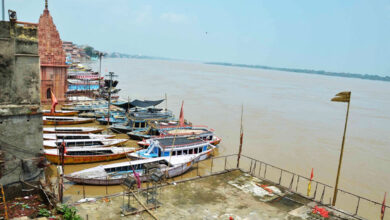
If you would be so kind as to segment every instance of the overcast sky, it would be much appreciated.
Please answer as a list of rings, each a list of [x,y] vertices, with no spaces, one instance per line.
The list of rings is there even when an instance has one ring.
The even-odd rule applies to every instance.
[[[200,61],[215,61],[283,67],[302,68],[344,72],[390,75],[390,0],[256,0],[250,1],[240,0],[162,0],[158,1],[146,0],[49,0],[49,9],[63,41],[72,41],[78,44],[87,44],[104,51],[128,53]],[[44,8],[44,0],[5,0],[6,9],[16,9],[19,21],[37,22]]]

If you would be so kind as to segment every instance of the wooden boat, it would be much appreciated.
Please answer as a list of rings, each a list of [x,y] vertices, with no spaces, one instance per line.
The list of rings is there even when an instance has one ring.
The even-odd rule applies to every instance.
[[[127,118],[125,116],[115,115],[117,116],[112,116],[110,117],[110,121],[109,123],[110,125],[115,124],[123,124],[127,122]],[[103,116],[103,117],[96,120],[100,123],[99,124],[103,125],[107,125],[108,123],[108,118],[107,118]]]
[[[106,139],[113,138],[116,136],[114,135],[107,135],[89,134],[80,134],[62,133],[59,133],[55,134],[43,134],[43,139],[46,140],[61,140],[66,139],[64,140],[73,139],[71,140],[80,139]]]
[[[53,113],[52,114],[50,110],[44,110],[42,111],[44,116],[74,116],[78,114],[78,111],[65,111],[57,110]]]
[[[77,124],[90,123],[94,121],[94,119],[85,118],[71,117],[66,117],[48,116],[43,116],[43,124],[46,125],[72,125]]]
[[[80,134],[99,133],[100,133],[104,130],[102,128],[92,127],[44,127],[43,129],[43,133],[65,133]]]
[[[216,145],[217,145],[221,142],[221,138],[220,138],[216,136],[207,137],[201,136],[196,136],[189,135],[185,136],[176,136],[179,137],[184,137],[188,138],[193,137],[198,137],[211,144],[215,146]],[[137,143],[139,146],[144,148],[150,145],[151,141],[158,138],[165,138],[163,137],[159,137],[155,138],[144,140],[137,142]],[[165,137],[168,138],[175,138],[173,137]]]
[[[174,117],[171,111],[168,110],[162,111],[162,109],[150,108],[148,109],[144,109],[133,111],[130,114],[126,123],[122,124],[115,124],[112,126],[110,126],[110,128],[113,132],[118,133],[125,133],[130,132],[134,130],[146,130],[149,128],[149,124],[152,123],[157,123],[161,121],[168,121],[173,120]]]
[[[56,148],[61,145],[63,141],[65,142],[65,146],[68,147],[86,147],[90,148],[103,147],[107,147],[123,145],[123,144],[129,140],[125,139],[89,139],[69,140],[64,139],[66,140],[45,140],[44,139],[43,144],[45,148]]]
[[[151,175],[146,173],[146,167],[153,167],[159,169],[162,174],[167,178],[169,178],[183,174],[193,166],[198,157],[197,155],[185,155],[168,158],[164,157],[156,158],[151,158],[143,160],[138,160],[118,163],[106,165],[102,165],[72,173],[64,176],[66,179],[78,184],[101,185],[117,185],[122,183],[127,177],[134,178],[133,169],[139,176],[141,181],[148,181]]]
[[[179,137],[173,138],[172,136],[168,138],[163,138],[153,139],[147,149],[140,150],[136,152],[129,154],[130,157],[136,159],[143,159],[159,157],[165,157],[185,155],[199,155],[199,160],[203,160],[209,157],[216,146],[210,144],[206,141],[200,138],[190,137]]]
[[[212,145],[217,145],[221,142],[221,138],[214,136],[214,129],[208,129],[207,127],[203,127],[197,126],[198,127],[188,126],[184,127],[170,126],[161,126],[158,128],[150,128],[146,131],[138,130],[126,133],[130,138],[134,140],[143,140],[137,143],[141,146],[148,146],[149,144],[145,139],[155,138],[170,137],[168,136],[187,137],[194,136],[199,137],[206,141],[209,141]]]
[[[71,148],[66,148],[66,151],[64,155],[64,164],[72,164],[91,163],[96,162],[109,161],[118,159],[126,157],[126,154],[133,152],[137,149],[136,148],[128,147],[113,147],[105,148],[107,147],[101,148],[84,148],[75,147]],[[59,153],[58,149],[44,149],[44,153],[46,157],[50,162],[58,164],[59,158]]]

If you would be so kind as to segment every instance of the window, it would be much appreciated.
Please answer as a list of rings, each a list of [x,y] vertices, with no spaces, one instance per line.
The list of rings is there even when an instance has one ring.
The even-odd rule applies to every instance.
[[[193,149],[189,149],[189,154],[193,154]]]
[[[177,155],[182,155],[182,151],[177,151]]]
[[[202,148],[201,146],[199,149],[199,153],[201,153],[203,149]]]
[[[47,91],[47,99],[51,99],[51,88],[48,88]]]
[[[198,152],[198,148],[195,148],[194,151],[195,154],[199,153]]]
[[[172,156],[175,156],[176,155],[176,151],[172,151]]]

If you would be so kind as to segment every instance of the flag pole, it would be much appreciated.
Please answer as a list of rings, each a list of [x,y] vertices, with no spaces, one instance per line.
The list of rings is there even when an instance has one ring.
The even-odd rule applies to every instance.
[[[243,105],[242,103],[241,114],[241,119],[240,134],[240,141],[239,150],[237,158],[237,168],[239,168],[241,154],[242,150],[243,138]]]
[[[349,92],[349,93],[346,97],[348,98],[346,99],[348,103],[347,105],[347,109],[345,123],[343,136],[341,149],[339,161],[337,174],[336,179],[332,204],[332,206],[335,206],[336,202],[338,189],[338,185],[340,173],[343,156],[344,147],[346,131],[347,127],[349,113],[350,101],[351,92]]]

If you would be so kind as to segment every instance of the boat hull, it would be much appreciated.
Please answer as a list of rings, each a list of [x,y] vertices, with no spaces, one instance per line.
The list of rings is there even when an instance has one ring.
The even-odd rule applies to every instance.
[[[68,111],[66,112],[53,112],[55,113],[47,112],[43,112],[43,116],[76,116],[78,113],[78,111]]]
[[[126,157],[126,153],[130,153],[131,152],[126,152],[124,153],[108,155],[101,155],[81,156],[71,156],[65,155],[64,160],[64,164],[79,164],[90,163],[108,161],[120,159]],[[57,164],[59,163],[59,159],[58,155],[50,154],[45,154],[47,160],[53,163]]]
[[[73,134],[83,134],[94,133],[94,134],[96,133],[100,133],[104,130],[102,129],[95,129],[95,130],[79,131],[66,131],[66,133]],[[47,131],[44,130],[43,133],[61,133],[60,132],[56,131],[49,131],[45,130]],[[64,131],[61,131],[62,134],[63,132],[64,134]]]
[[[80,120],[64,121],[55,121],[47,120],[43,120],[43,124],[46,125],[71,125],[80,124],[91,123],[95,120],[93,119],[86,119],[84,120]]]
[[[122,141],[110,144],[100,145],[102,146],[97,145],[87,146],[76,146],[79,147],[87,147],[85,148],[92,147],[90,148],[99,147],[111,147],[118,146],[122,145],[127,142],[127,140],[123,140],[125,141]],[[49,149],[58,148],[54,146],[50,146],[43,144],[45,145],[43,145],[45,149]],[[70,148],[73,146],[67,146]],[[114,140],[113,138],[112,140]]]
[[[122,183],[126,177],[127,176],[124,176],[120,178],[113,178],[107,177],[106,179],[102,178],[84,178],[69,176],[65,175],[64,177],[68,180],[78,184],[93,185],[117,185],[122,184]],[[191,162],[184,163],[178,166],[169,169],[167,174],[165,169],[161,171],[166,175],[166,178],[170,178],[181,175],[182,174],[186,172],[194,165],[195,161],[189,161]],[[149,176],[140,176],[140,181],[142,182],[149,181]]]

